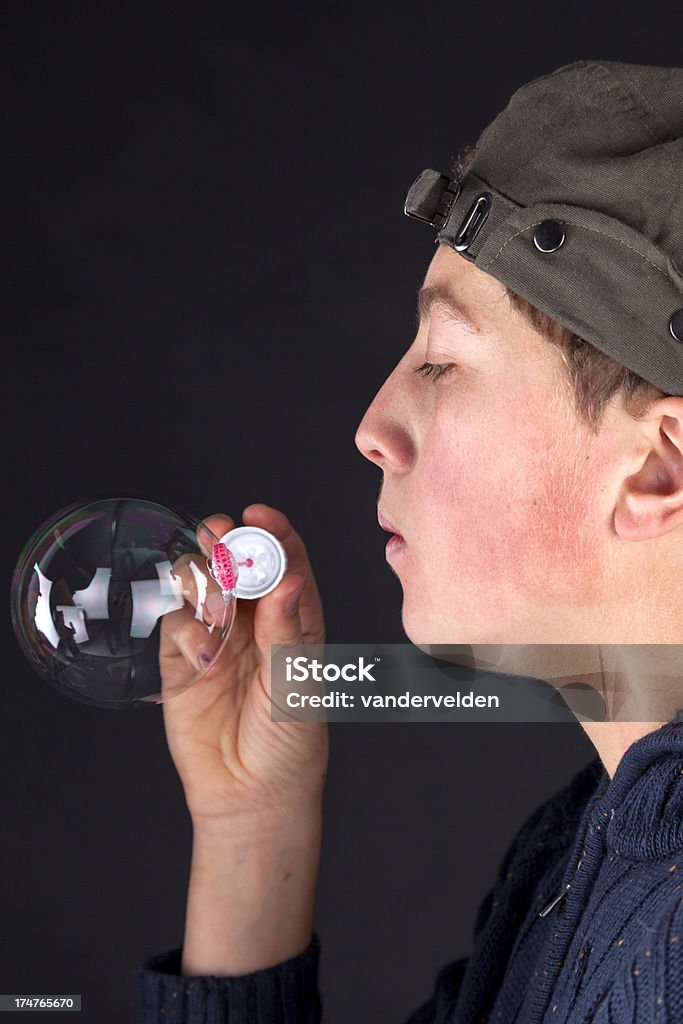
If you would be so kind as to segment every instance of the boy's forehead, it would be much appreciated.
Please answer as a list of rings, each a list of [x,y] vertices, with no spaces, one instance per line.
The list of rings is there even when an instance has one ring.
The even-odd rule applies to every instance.
[[[426,272],[421,291],[442,292],[454,300],[457,311],[454,320],[461,320],[457,312],[461,311],[473,322],[474,331],[463,324],[458,333],[458,349],[478,356],[487,361],[491,359],[533,360],[542,359],[557,363],[561,358],[557,350],[547,344],[540,333],[513,305],[506,287],[503,283],[458,254],[447,243],[440,243],[434,253]],[[418,295],[418,320],[423,321],[424,317],[419,316],[421,303]]]
[[[494,318],[509,314],[510,306],[505,286],[499,281],[460,256],[448,244],[440,243],[437,248],[427,269],[422,287],[436,286],[445,289],[477,319]]]

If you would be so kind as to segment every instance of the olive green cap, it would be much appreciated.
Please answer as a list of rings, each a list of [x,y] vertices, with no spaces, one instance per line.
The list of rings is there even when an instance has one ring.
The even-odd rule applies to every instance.
[[[421,173],[408,191],[404,212],[437,228],[437,241],[443,242],[612,358],[671,395],[683,395],[683,69],[581,59],[525,84],[514,93],[505,109],[482,131],[476,146],[476,157],[461,182],[429,168]]]

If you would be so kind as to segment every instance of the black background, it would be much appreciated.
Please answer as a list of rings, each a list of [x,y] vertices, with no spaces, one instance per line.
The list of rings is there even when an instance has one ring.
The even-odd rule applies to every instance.
[[[238,519],[245,504],[261,500],[284,509],[308,545],[326,607],[330,642],[402,642],[400,586],[386,565],[374,511],[381,474],[356,451],[352,435],[373,395],[413,337],[415,294],[433,252],[433,233],[401,215],[406,189],[424,166],[447,170],[451,157],[480,133],[522,83],[579,58],[678,65],[683,20],[679,5],[613,2],[560,8],[545,1],[529,4],[420,3],[415,5],[113,4],[18,3],[2,6],[2,96],[6,126],[2,180],[6,263],[2,312],[5,418],[3,559],[8,594],[13,565],[26,538],[52,512],[78,499],[124,492],[184,506],[199,517],[223,510]],[[133,1021],[137,1002],[134,968],[150,955],[181,944],[192,835],[180,785],[165,744],[161,711],[105,712],[61,697],[32,672],[17,646],[6,616],[0,778],[1,821],[0,992],[83,993],[83,1024]],[[526,816],[595,754],[579,725],[357,725],[333,725],[316,930],[322,939],[321,983],[327,1024],[402,1021],[431,991],[438,966],[469,951],[474,914],[514,833]]]

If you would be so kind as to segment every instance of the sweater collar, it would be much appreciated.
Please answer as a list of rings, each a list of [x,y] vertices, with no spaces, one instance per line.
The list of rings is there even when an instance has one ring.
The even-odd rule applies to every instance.
[[[677,711],[673,719],[637,740],[626,749],[611,779],[604,767],[593,814],[602,823],[606,844],[616,853],[638,860],[655,860],[683,853],[683,708]]]

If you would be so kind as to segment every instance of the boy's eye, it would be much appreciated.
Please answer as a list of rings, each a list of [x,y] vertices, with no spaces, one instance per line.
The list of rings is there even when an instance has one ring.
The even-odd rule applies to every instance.
[[[435,380],[447,373],[451,370],[455,368],[455,364],[434,364],[425,362],[413,371],[423,377],[430,377]]]

